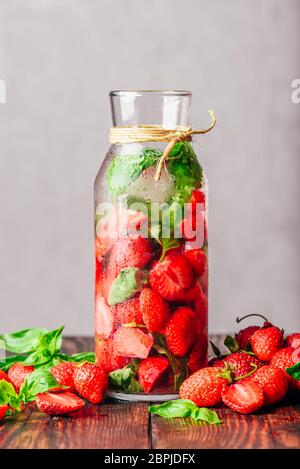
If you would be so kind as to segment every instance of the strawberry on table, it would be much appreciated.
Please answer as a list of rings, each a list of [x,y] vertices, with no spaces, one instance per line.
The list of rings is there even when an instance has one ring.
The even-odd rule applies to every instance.
[[[18,362],[11,366],[8,371],[8,377],[12,383],[17,392],[19,392],[21,387],[27,376],[33,372],[35,367],[31,366],[26,366],[21,363]]]
[[[117,326],[119,325],[126,324],[130,323],[143,324],[143,320],[142,313],[140,305],[140,298],[133,298],[122,303],[115,305],[115,322]]]
[[[153,344],[153,338],[151,335],[144,332],[140,329],[135,327],[121,327],[113,334],[113,348],[116,353],[125,357],[138,358],[147,358],[149,354],[151,348]]]
[[[51,372],[58,382],[60,384],[63,386],[67,386],[68,387],[70,392],[75,392],[74,379],[75,364],[72,362],[63,362],[59,364],[52,367]]]
[[[85,401],[74,394],[68,391],[63,392],[59,393],[46,392],[38,395],[36,399],[36,403],[40,411],[52,416],[53,415],[62,415],[69,414],[80,409],[85,406]]]
[[[231,354],[224,358],[224,361],[229,367],[233,372],[235,378],[239,378],[254,371],[264,365],[264,363],[256,357],[243,351],[238,351],[240,352],[235,352]]]
[[[251,380],[244,380],[234,384],[228,385],[224,387],[221,394],[223,402],[229,407],[236,412],[244,414],[249,414],[254,412],[263,406],[264,400],[264,396],[263,391],[259,385],[255,382]]]
[[[150,332],[160,332],[167,322],[170,316],[170,312],[168,303],[164,300],[160,294],[150,288],[145,288],[141,291],[140,298],[140,307],[142,315],[143,322],[147,327]]]
[[[165,331],[167,347],[172,354],[176,356],[182,357],[187,354],[194,342],[196,337],[197,318],[195,312],[191,308],[182,306],[176,309],[170,319],[166,327],[166,331]]]
[[[277,402],[282,400],[286,394],[288,386],[288,379],[285,373],[281,369],[277,368],[267,365],[260,368],[255,372],[251,375],[249,379],[255,382],[260,386],[263,391],[264,397],[264,405],[271,405]]]
[[[252,349],[255,354],[260,360],[267,361],[271,360],[272,356],[282,347],[283,343],[283,333],[278,327],[273,326],[271,327],[262,328],[258,330],[250,337],[250,341]]]
[[[184,253],[185,258],[187,259],[189,263],[195,274],[199,276],[203,274],[205,271],[207,264],[206,252],[201,249],[190,249]]]
[[[221,374],[223,370],[221,369],[211,367],[207,367],[197,371],[184,381],[179,390],[180,398],[183,399],[188,399],[194,402],[198,407],[207,406],[213,406],[221,402],[221,393],[223,388],[228,382]]]
[[[235,338],[241,350],[242,349],[246,349],[246,348],[248,345],[251,337],[257,330],[262,329],[258,326],[249,326],[241,330],[236,334],[235,333]]]
[[[74,383],[76,391],[83,397],[89,401],[94,404],[99,404],[102,400],[104,396],[105,391],[108,385],[108,381],[106,373],[99,367],[89,362],[86,362],[77,366],[76,366],[74,374]]]
[[[285,340],[285,343],[287,347],[291,347],[295,349],[299,347],[300,347],[300,333],[293,333],[289,335],[288,335]]]
[[[159,293],[164,298],[170,301],[180,300],[185,290],[189,289],[191,287],[193,279],[192,271],[187,261],[183,255],[175,255],[170,257],[168,256],[161,262],[155,262],[150,270],[149,279],[151,288]]]
[[[4,404],[0,405],[0,421],[5,417],[6,413],[9,409],[9,406],[7,404]]]
[[[138,380],[145,393],[149,393],[153,388],[159,379],[164,373],[168,368],[170,364],[167,357],[161,356],[152,356],[154,357],[149,357],[141,361],[138,368]]]
[[[95,349],[96,365],[100,367],[104,372],[109,373],[118,369],[125,367],[128,363],[130,359],[126,357],[120,355],[119,356],[114,347],[112,338],[105,340],[100,338],[96,336],[95,343]]]
[[[296,364],[295,357],[297,361],[297,359],[294,354],[298,349],[294,349],[291,347],[287,347],[281,349],[274,354],[269,364],[273,367],[281,369],[285,373],[292,388],[300,390],[300,381],[295,380],[294,378],[286,373],[286,368],[291,367]]]

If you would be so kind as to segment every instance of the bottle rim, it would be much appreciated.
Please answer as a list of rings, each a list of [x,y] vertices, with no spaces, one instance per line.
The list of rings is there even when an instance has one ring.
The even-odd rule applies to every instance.
[[[190,96],[192,95],[191,91],[187,90],[169,90],[147,89],[142,89],[140,90],[116,90],[110,91],[109,96],[112,97],[135,96],[148,96],[146,95],[153,96]]]

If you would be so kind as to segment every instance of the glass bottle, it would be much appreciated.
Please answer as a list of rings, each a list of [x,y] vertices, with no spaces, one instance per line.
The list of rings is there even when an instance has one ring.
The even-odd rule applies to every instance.
[[[110,388],[109,395],[121,399],[158,401],[176,397],[181,383],[189,375],[207,364],[208,265],[207,208],[207,181],[190,141],[180,141],[175,144],[163,165],[159,179],[155,179],[158,163],[168,142],[147,141],[140,143],[112,144],[98,172],[94,185],[95,208],[95,342],[96,364],[104,369],[109,375]],[[186,91],[111,91],[110,96],[113,124],[116,128],[121,126],[157,125],[169,129],[190,125],[191,92]]]

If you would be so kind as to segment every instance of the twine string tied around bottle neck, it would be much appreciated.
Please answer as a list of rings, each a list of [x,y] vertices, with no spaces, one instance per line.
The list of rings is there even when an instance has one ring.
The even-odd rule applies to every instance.
[[[154,178],[157,182],[160,178],[163,165],[170,153],[176,143],[184,141],[191,141],[193,135],[209,133],[216,125],[216,118],[213,110],[208,110],[211,118],[211,123],[209,127],[205,129],[193,129],[187,126],[178,126],[173,129],[167,129],[160,125],[148,125],[126,126],[115,126],[110,129],[109,140],[111,144],[143,143],[146,142],[168,142],[168,143],[163,153],[158,162]]]

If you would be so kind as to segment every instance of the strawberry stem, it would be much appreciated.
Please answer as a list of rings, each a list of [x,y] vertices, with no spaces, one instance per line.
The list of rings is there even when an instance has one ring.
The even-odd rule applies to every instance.
[[[246,315],[241,318],[237,317],[236,320],[237,323],[239,323],[243,320],[249,317],[255,316],[260,317],[266,321],[267,323],[268,321],[268,319],[264,316],[261,314],[255,313],[250,314]]]
[[[241,380],[248,377],[254,373],[257,369],[258,368],[257,364],[253,363],[251,363],[250,366],[254,368],[253,369],[247,373],[241,376],[235,378],[235,381]]]

